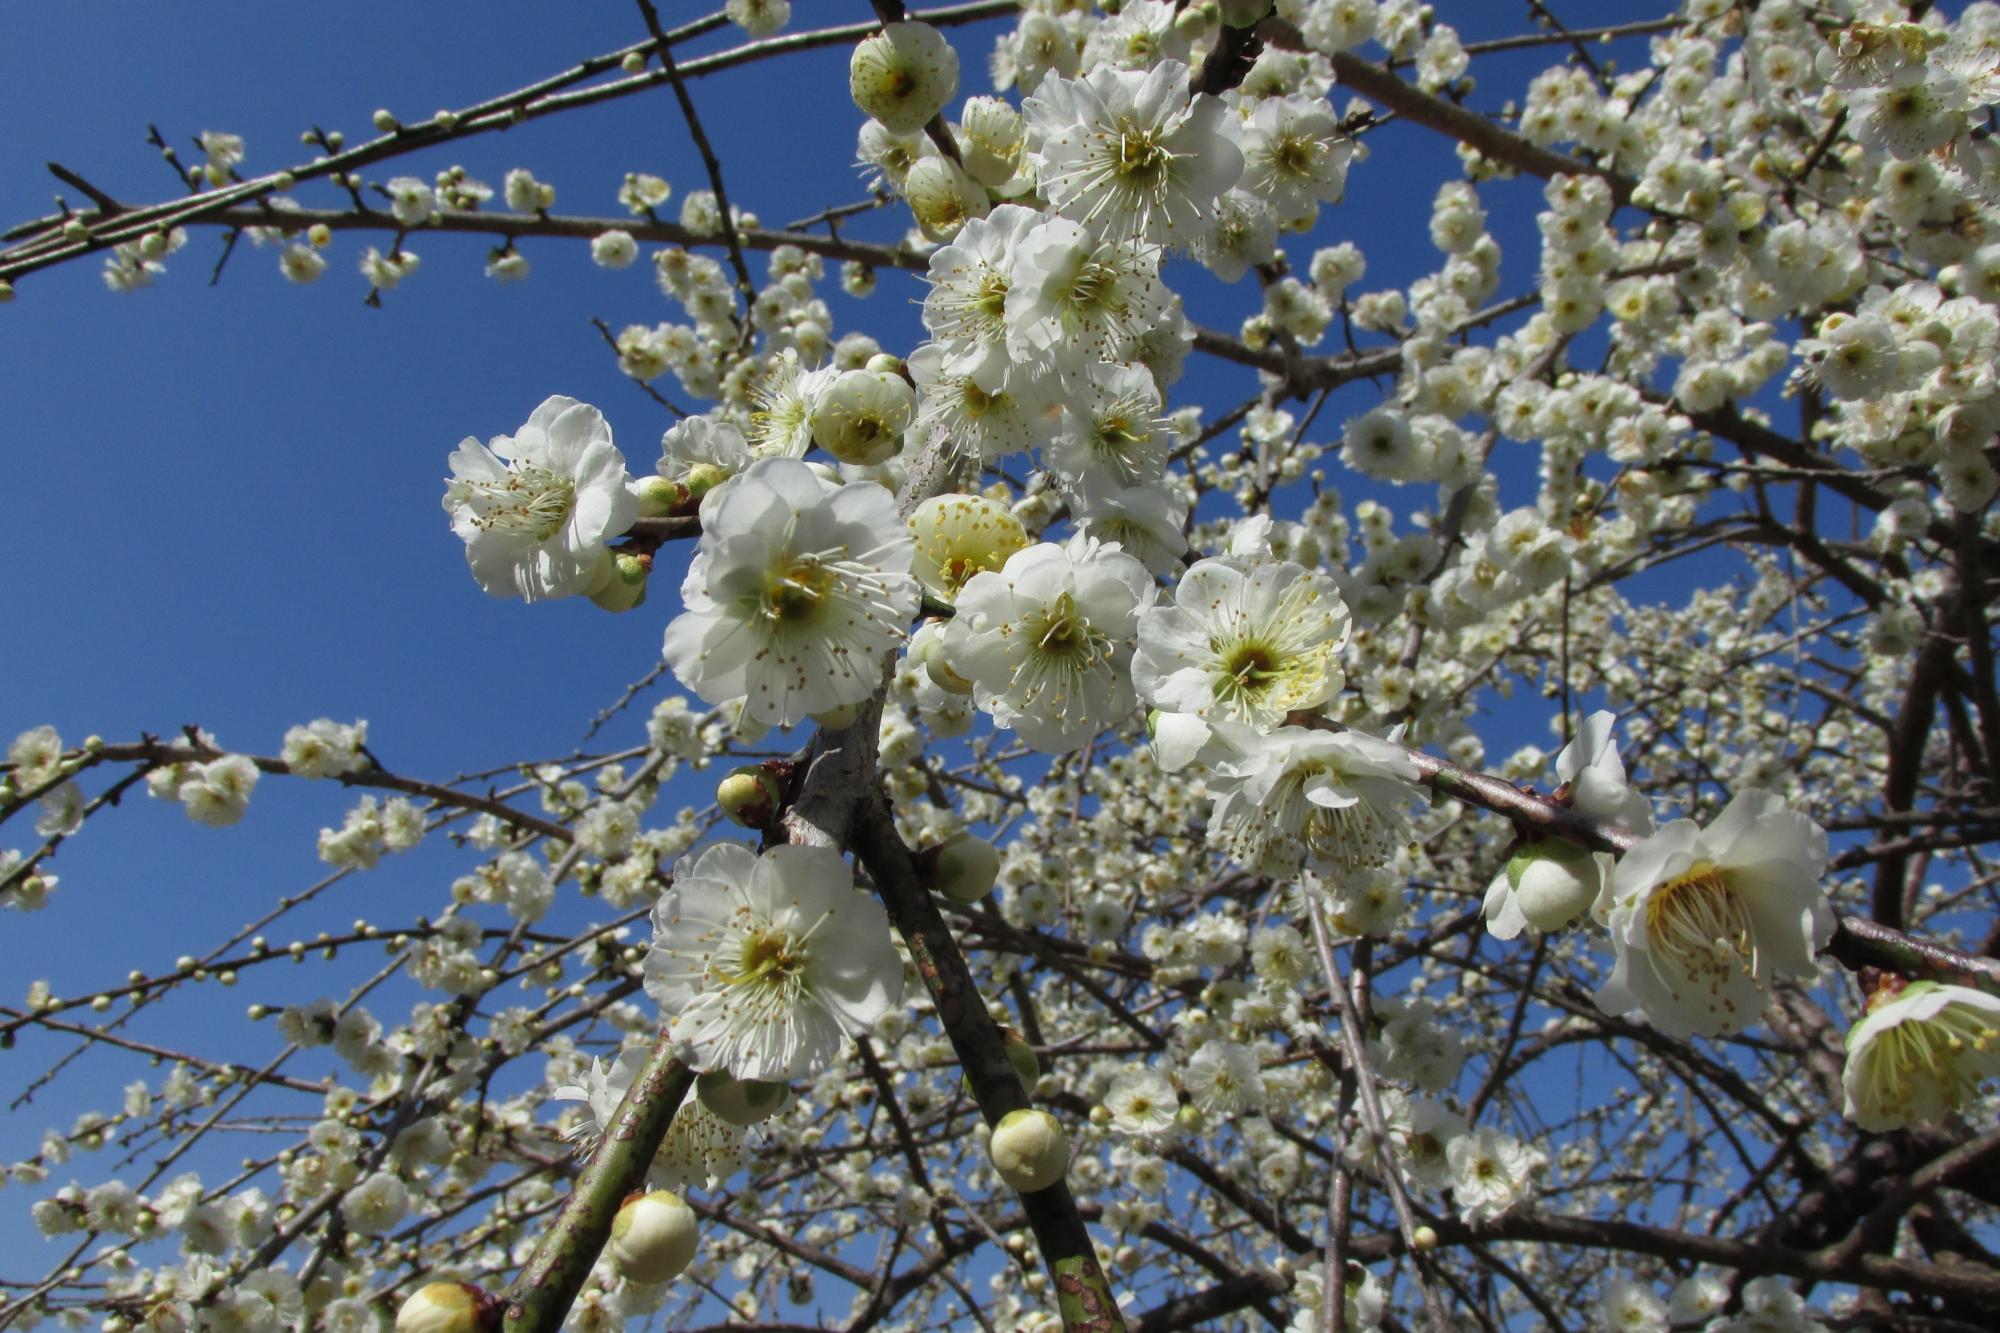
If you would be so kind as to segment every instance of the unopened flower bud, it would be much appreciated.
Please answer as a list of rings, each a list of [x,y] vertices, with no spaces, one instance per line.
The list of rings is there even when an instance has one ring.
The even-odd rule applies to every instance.
[[[434,115],[433,120],[439,128],[448,132],[454,130],[459,123],[459,119],[456,113],[448,109],[439,109]]]
[[[677,1193],[661,1190],[629,1198],[614,1218],[608,1252],[621,1273],[630,1280],[648,1283],[665,1282],[682,1272],[695,1254],[698,1236],[696,1215]]]
[[[385,134],[391,134],[397,132],[400,128],[400,124],[397,118],[387,109],[378,109],[373,113],[372,122],[376,130]]]
[[[296,186],[296,177],[289,171],[281,171],[271,178],[272,189],[279,192],[288,192]]]
[[[902,375],[905,369],[904,359],[892,353],[879,352],[869,357],[863,368],[869,372]]]
[[[641,51],[632,51],[625,54],[621,61],[621,67],[627,74],[637,74],[644,70],[646,63],[646,54]]]
[[[850,59],[850,92],[857,106],[896,134],[915,134],[950,101],[958,88],[958,54],[934,27],[917,21],[886,24],[881,32],[858,43]]]
[[[1001,1030],[1004,1042],[1004,1050],[1024,1090],[1032,1090],[1041,1077],[1040,1061],[1032,1046],[1020,1032],[1010,1026],[1002,1025]],[[969,1077],[962,1076],[962,1083],[969,1096],[972,1091]]]
[[[727,478],[728,474],[720,467],[711,463],[696,463],[689,469],[682,483],[686,489],[690,501],[697,502]]]
[[[686,488],[680,483],[656,475],[640,478],[634,482],[632,487],[637,503],[640,517],[660,517],[672,513],[686,498]]]
[[[1540,931],[1552,931],[1567,925],[1595,902],[1602,885],[1602,871],[1591,850],[1559,839],[1536,839],[1525,843],[1509,862],[1505,873],[1514,891],[1514,902],[1528,922]]]
[[[1206,1120],[1204,1113],[1196,1106],[1191,1103],[1180,1105],[1176,1113],[1176,1119],[1180,1127],[1190,1132],[1198,1132],[1204,1127]]]
[[[775,1114],[788,1104],[791,1094],[789,1086],[783,1082],[735,1079],[725,1071],[702,1073],[697,1079],[696,1089],[701,1102],[711,1113],[733,1125],[747,1127],[757,1124]]]
[[[138,245],[139,252],[143,258],[150,260],[158,260],[166,254],[169,242],[167,234],[161,231],[153,231],[142,237]]]
[[[783,792],[774,774],[760,766],[743,766],[732,770],[718,785],[716,797],[718,805],[726,816],[743,827],[759,830],[766,828],[775,819],[782,804]]]
[[[1271,12],[1272,6],[1271,0],[1220,0],[1219,10],[1223,24],[1240,29],[1253,27],[1260,22]]]
[[[844,462],[862,465],[884,462],[901,448],[903,434],[913,420],[916,406],[914,388],[899,375],[865,370],[843,371],[816,399],[810,418],[815,443]]]
[[[0,279],[0,305],[12,302],[15,297],[15,289],[11,283]]]
[[[590,594],[590,600],[602,609],[616,613],[632,610],[644,602],[651,570],[651,558],[634,554],[622,553],[615,556],[613,562],[613,573],[605,585]]]
[[[331,243],[332,235],[330,227],[323,223],[316,223],[307,230],[307,237],[308,243],[315,248],[322,248]]]
[[[62,233],[65,239],[74,242],[84,241],[89,235],[88,226],[79,218],[72,217],[65,222],[62,229]]]
[[[1413,1230],[1412,1237],[1414,1248],[1419,1251],[1428,1251],[1433,1249],[1437,1246],[1439,1238],[1435,1229],[1428,1225],[1420,1225]]]
[[[398,1312],[395,1324],[396,1333],[476,1333],[491,1326],[493,1322],[490,1313],[499,1308],[479,1287],[464,1282],[437,1282],[428,1284],[407,1297]]]
[[[964,904],[976,903],[991,890],[997,876],[1000,860],[998,851],[992,843],[969,833],[958,833],[935,849],[934,888],[952,901]]]
[[[1049,1112],[1027,1107],[1007,1113],[993,1129],[988,1146],[990,1157],[997,1173],[1018,1192],[1027,1193],[1047,1188],[1064,1178],[1069,1161],[1069,1147],[1060,1123]]]

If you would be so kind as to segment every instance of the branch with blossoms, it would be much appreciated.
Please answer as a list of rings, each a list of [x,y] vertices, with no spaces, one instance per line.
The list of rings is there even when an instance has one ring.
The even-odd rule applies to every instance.
[[[448,822],[480,856],[437,917],[224,948],[63,998],[41,982],[0,1031],[176,1061],[174,1077],[128,1091],[121,1148],[170,1144],[151,1176],[55,1188],[34,1218],[72,1252],[0,1309],[0,1325],[90,1307],[163,1332],[206,1322],[445,1333],[715,1319],[778,1329],[845,1288],[849,1327],[1176,1328],[1242,1314],[1299,1332],[1425,1323],[1812,1328],[1817,1298],[1857,1321],[1978,1321],[1995,1294],[1986,1080],[2000,1069],[2000,964],[1953,941],[1996,938],[1990,843],[2000,750],[1991,618],[2000,257],[1992,253],[1991,15],[1836,24],[1776,0],[1583,31],[1530,4],[1539,32],[1466,43],[1438,6],[1356,0],[1079,10],[979,4],[786,35],[784,0],[750,0],[671,30],[641,1],[646,38],[511,94],[413,123],[384,111],[369,142],[249,179],[241,140],[208,132],[187,198],[130,207],[63,167],[91,208],[36,220],[0,258],[0,282],[99,254],[121,291],[155,280],[192,226],[278,241],[287,278],[319,278],[337,235],[385,236],[361,261],[371,302],[418,271],[409,241],[427,230],[491,237],[490,276],[527,277],[526,240],[584,240],[603,268],[650,262],[686,322],[599,326],[620,365],[676,418],[635,478],[603,411],[552,395],[515,431],[452,452],[444,509],[488,594],[638,612],[657,573],[680,585],[654,675],[678,681],[635,749],[430,785],[386,774],[356,726],[310,723],[274,759],[227,752],[207,736],[70,750],[39,730],[17,740],[2,814],[36,812],[41,850],[6,862],[0,905],[57,909],[54,855],[138,784],[210,825],[242,819],[260,775],[375,787],[317,840],[337,886]],[[870,200],[767,230],[694,109],[698,79],[833,43],[844,46]],[[516,167],[497,192],[460,167],[372,181],[372,169],[494,130],[655,89],[672,96],[707,183],[666,221],[667,181],[629,172],[618,218],[556,214],[555,187]],[[389,963],[342,997],[253,1006],[285,1040],[268,1062],[182,1052],[123,1021],[205,982],[267,984],[273,961],[385,944]],[[1464,166],[1427,201],[1431,269],[1390,286],[1340,227],[1349,179],[1425,135]],[[917,273],[924,342],[842,336],[827,261],[849,297]],[[643,822],[676,774],[755,757],[662,828]],[[242,1132],[287,1145],[188,1184],[160,1174]],[[1573,51],[1504,109],[1481,102],[1510,52]],[[989,17],[997,95],[959,99],[964,23]],[[109,1133],[89,1120],[14,1169],[37,1184]],[[437,993],[388,1026],[367,1013],[393,984]],[[1826,957],[1860,973],[1862,997],[1820,984]],[[339,203],[296,208],[276,197],[323,179]],[[1555,756],[1523,744],[1518,718],[1551,723]],[[724,817],[759,840],[703,842]]]

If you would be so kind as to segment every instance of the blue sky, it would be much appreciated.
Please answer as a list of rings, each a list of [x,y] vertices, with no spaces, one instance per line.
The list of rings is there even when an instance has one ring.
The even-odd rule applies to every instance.
[[[123,297],[106,291],[92,262],[31,276],[0,315],[9,452],[0,580],[0,742],[36,723],[119,741],[199,723],[228,746],[272,754],[286,727],[320,716],[369,719],[371,746],[390,768],[429,779],[572,750],[593,713],[655,664],[679,575],[670,551],[648,608],[616,618],[579,601],[529,608],[480,593],[438,506],[447,454],[462,436],[508,433],[550,392],[602,406],[636,472],[649,469],[666,416],[619,373],[590,325],[679,319],[642,264],[619,274],[596,269],[577,243],[524,242],[534,278],[508,287],[484,279],[479,238],[417,236],[423,268],[374,310],[354,266],[366,238],[337,236],[326,278],[302,289],[279,278],[274,252],[240,245],[214,290],[207,284],[220,234],[198,229],[155,288]],[[361,141],[377,106],[413,119],[509,90],[644,34],[629,4],[345,4],[329,22],[279,7],[190,0],[174,5],[14,6],[0,67],[0,224],[47,213],[60,186],[42,165],[56,160],[123,200],[150,201],[177,193],[145,134],[153,123],[193,161],[192,135],[207,128],[243,134],[251,173],[306,160],[297,136],[315,123]],[[0,919],[0,1002],[17,1003],[31,976],[69,994],[204,948],[319,873],[311,839],[350,803],[340,790],[266,781],[242,827],[212,832],[138,796],[83,832],[54,863],[63,885],[45,913]],[[828,51],[693,86],[738,202],[772,225],[861,197],[842,51]],[[671,98],[662,92],[522,127],[372,172],[373,179],[460,163],[493,185],[518,164],[558,187],[557,212],[611,215],[624,171],[663,174],[679,196],[704,183]],[[1437,264],[1424,234],[1431,190],[1451,173],[1448,153],[1386,134],[1297,262],[1316,245],[1355,238],[1371,260],[1365,289],[1405,281]],[[433,848],[425,860],[390,861],[305,920],[308,931],[434,909],[448,876],[469,864]],[[0,1125],[0,1160],[32,1152],[42,1126],[114,1101],[131,1063],[96,1059]],[[207,1020],[318,979],[246,983],[235,993],[184,1005],[166,1031],[209,1055],[238,1054],[241,1026],[207,1030]],[[900,351],[918,337],[915,281],[887,274],[871,303],[836,311]],[[1486,194],[1516,287],[1533,260],[1534,185],[1512,184]],[[1541,53],[1481,63],[1482,106],[1519,94]],[[1439,5],[1468,37],[1520,29],[1517,5]],[[6,1098],[61,1047],[29,1039],[0,1065]],[[1232,402],[1248,385],[1197,371],[1180,401]],[[862,6],[797,0],[794,27],[859,18]],[[1372,405],[1374,390],[1359,385],[1327,407],[1316,436]],[[961,38],[965,93],[983,91],[987,36]],[[1567,5],[1594,23],[1653,15],[1656,4]],[[599,740],[612,749],[640,742],[644,705]],[[25,1191],[0,1198],[0,1243],[16,1236]],[[904,227],[902,213],[857,223],[854,234],[888,239]],[[1532,490],[1532,454],[1518,449],[1513,494]],[[661,815],[705,796],[691,789],[667,796]],[[1198,315],[1217,284],[1188,283]]]

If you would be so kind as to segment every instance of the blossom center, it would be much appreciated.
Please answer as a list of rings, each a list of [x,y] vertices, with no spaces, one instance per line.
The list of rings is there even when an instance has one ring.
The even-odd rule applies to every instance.
[[[836,576],[835,571],[813,556],[806,556],[795,561],[767,581],[762,602],[762,613],[770,620],[781,623],[796,623],[810,618],[828,595]]]
[[[1710,974],[1717,983],[1736,973],[1756,974],[1757,949],[1754,925],[1740,895],[1734,890],[1722,868],[1704,862],[1667,883],[1645,903],[1646,936],[1661,952],[1672,956],[1692,974]]]
[[[1164,175],[1173,157],[1152,132],[1126,127],[1119,137],[1116,169],[1119,175],[1142,187],[1156,185]]]
[[[731,985],[752,984],[769,980],[788,981],[804,969],[804,957],[795,950],[794,942],[788,933],[777,929],[765,928],[749,932],[742,945],[738,970],[727,978]]]
[[[468,483],[473,494],[484,502],[476,507],[473,520],[479,529],[527,536],[537,542],[546,541],[562,530],[575,506],[575,482],[536,463],[520,463],[501,481]]]

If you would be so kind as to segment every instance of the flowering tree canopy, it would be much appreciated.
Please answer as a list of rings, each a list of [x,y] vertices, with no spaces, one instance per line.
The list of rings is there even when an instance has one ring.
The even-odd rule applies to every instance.
[[[0,298],[30,324],[45,270],[92,263],[119,294],[175,277],[203,238],[273,246],[285,280],[349,284],[392,320],[401,284],[530,281],[530,253],[575,244],[618,278],[626,323],[599,329],[628,391],[592,406],[549,384],[492,387],[492,410],[398,481],[441,498],[477,598],[576,599],[656,627],[612,707],[539,686],[589,731],[573,755],[452,779],[389,765],[381,729],[321,716],[243,751],[202,729],[79,739],[25,717],[0,769],[0,908],[57,914],[122,891],[58,875],[66,843],[118,837],[122,797],[174,802],[199,826],[252,822],[267,783],[317,784],[323,878],[221,943],[118,940],[118,970],[47,978],[20,955],[0,1004],[0,1045],[25,1101],[94,1047],[137,1062],[0,1176],[43,1240],[0,1249],[0,1328],[467,1333],[672,1329],[1978,1329],[2000,1308],[2000,694],[1990,610],[2000,569],[2000,5],[1919,0],[1705,0],[1613,7],[1399,0],[976,0],[926,12],[744,0],[674,26],[636,0],[629,44],[421,121],[380,110],[365,135],[313,128],[302,156],[201,126],[154,137],[183,188],[156,203],[120,199],[64,165],[62,208],[5,233]],[[559,157],[482,181],[452,158],[488,134],[597,106],[672,118],[701,175],[571,182]],[[794,222],[785,173],[717,153],[707,127],[733,96],[738,115],[811,116],[860,159],[858,198]],[[301,912],[400,854],[449,842],[456,864],[427,899],[308,941]],[[321,955],[308,996],[188,1022],[196,990]],[[188,829],[176,856],[227,858],[226,835]]]

